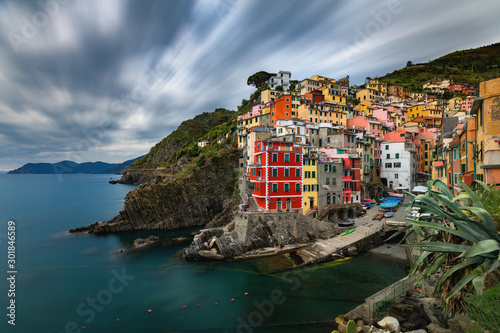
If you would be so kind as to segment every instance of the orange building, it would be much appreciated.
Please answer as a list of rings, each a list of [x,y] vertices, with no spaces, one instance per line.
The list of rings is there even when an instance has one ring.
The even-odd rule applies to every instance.
[[[296,108],[294,111],[294,105],[293,100],[295,96],[288,94],[283,94],[275,101],[270,103],[270,115],[271,113],[270,124],[271,126],[275,126],[278,120],[287,120],[295,117]]]

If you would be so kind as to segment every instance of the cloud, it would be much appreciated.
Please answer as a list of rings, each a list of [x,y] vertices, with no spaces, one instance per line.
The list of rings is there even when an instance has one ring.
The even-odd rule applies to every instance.
[[[61,160],[119,162],[143,154],[185,120],[218,107],[233,109],[254,90],[246,85],[246,78],[258,70],[272,71],[291,70],[293,78],[300,80],[315,74],[338,78],[349,75],[354,83],[361,83],[366,76],[382,75],[405,65],[408,60],[415,62],[426,61],[451,51],[495,43],[500,25],[494,16],[500,9],[496,1],[483,2],[480,8],[470,2],[389,0],[385,2],[357,1],[298,0],[254,1],[234,0],[150,1],[47,0],[22,2],[11,0],[0,3],[0,159],[0,170],[15,168],[29,162],[55,162]],[[357,44],[359,31],[367,36],[365,43]],[[392,14],[384,21],[383,11],[388,11]],[[369,32],[370,24],[376,33]]]

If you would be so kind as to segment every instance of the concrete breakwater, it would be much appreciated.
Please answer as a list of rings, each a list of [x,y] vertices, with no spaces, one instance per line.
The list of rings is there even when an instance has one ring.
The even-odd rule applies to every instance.
[[[326,261],[349,255],[355,255],[359,252],[376,246],[381,242],[379,233],[381,225],[376,223],[365,223],[356,227],[354,231],[346,235],[340,234],[355,227],[339,228],[336,223],[319,221],[294,213],[267,214],[252,212],[240,212],[228,226],[217,228],[203,229],[195,236],[191,245],[182,252],[186,260],[225,259],[251,259],[288,253],[294,262],[294,267]]]

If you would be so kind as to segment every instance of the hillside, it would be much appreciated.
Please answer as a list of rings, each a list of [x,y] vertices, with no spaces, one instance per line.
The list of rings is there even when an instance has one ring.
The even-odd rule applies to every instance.
[[[142,156],[135,159],[129,160],[122,163],[89,162],[81,163],[81,164],[70,161],[63,161],[56,163],[29,163],[17,169],[8,172],[8,174],[116,174],[125,172],[131,164],[142,157]]]
[[[212,112],[205,112],[181,123],[178,128],[153,147],[150,150],[143,158],[132,165],[131,169],[144,168],[155,168],[159,166],[164,167],[176,162],[178,158],[187,154],[191,157],[198,156],[200,151],[197,144],[200,139],[209,139],[212,144],[216,143],[217,135],[221,135],[236,129],[237,112],[220,108]]]
[[[436,77],[453,79],[454,83],[465,83],[476,86],[481,81],[489,80],[500,76],[500,43],[490,45],[478,48],[453,52],[444,56],[426,63],[414,64],[377,78],[382,82],[392,85],[397,85],[405,87],[410,91],[421,92],[421,85],[428,80]]]

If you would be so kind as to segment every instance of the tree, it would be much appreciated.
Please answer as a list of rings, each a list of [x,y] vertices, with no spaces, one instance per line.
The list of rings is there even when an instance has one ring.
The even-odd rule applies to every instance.
[[[413,66],[413,62],[412,61],[408,61],[406,67],[408,67]]]
[[[275,90],[279,91],[283,91],[283,86],[279,85],[280,86],[276,86]]]
[[[365,83],[367,83],[373,79],[370,77],[366,77],[365,79]]]
[[[258,88],[266,83],[271,77],[277,75],[274,73],[269,73],[264,71],[260,71],[248,77],[247,81],[247,85],[252,85]]]

